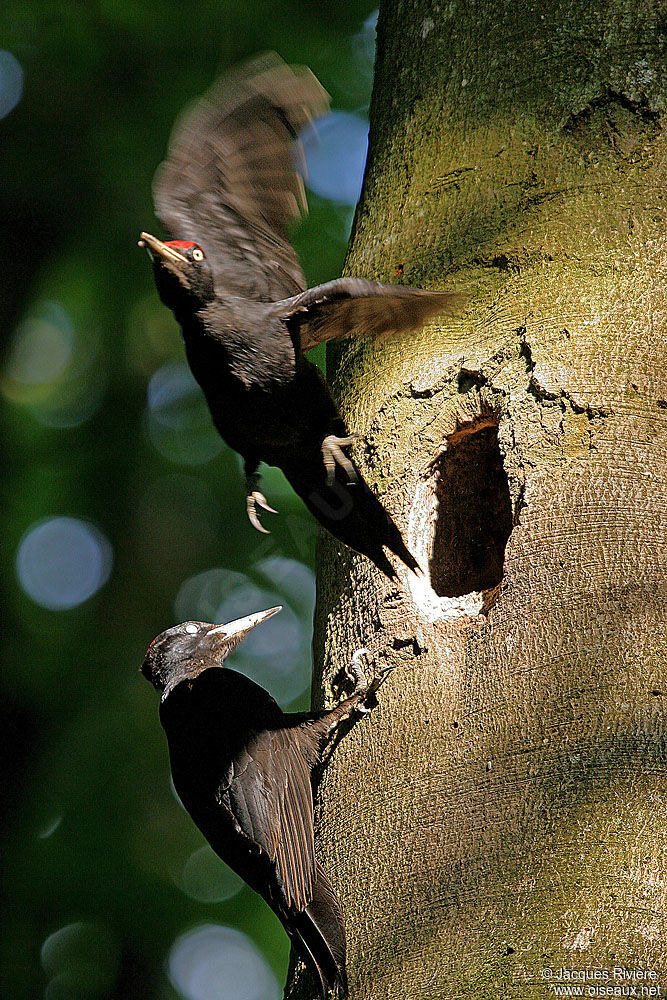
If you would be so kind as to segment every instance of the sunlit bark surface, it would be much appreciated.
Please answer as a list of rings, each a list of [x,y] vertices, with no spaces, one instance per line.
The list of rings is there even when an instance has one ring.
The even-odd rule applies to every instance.
[[[395,515],[426,572],[421,580],[402,573],[399,588],[329,538],[321,545],[315,647],[323,703],[331,701],[330,679],[353,650],[362,645],[399,666],[382,690],[381,708],[339,747],[320,788],[319,846],[347,916],[351,994],[357,1000],[431,1000],[448,997],[549,998],[555,994],[544,970],[602,970],[615,985],[614,969],[656,970],[657,977],[632,982],[667,990],[667,801],[666,706],[667,404],[666,317],[667,245],[665,108],[667,9],[657,2],[482,3],[394,2],[381,9],[368,171],[347,266],[349,274],[470,293],[466,311],[399,343],[352,343],[330,359],[330,373],[349,425],[367,439],[355,452],[366,475]],[[311,996],[303,979],[293,995]]]

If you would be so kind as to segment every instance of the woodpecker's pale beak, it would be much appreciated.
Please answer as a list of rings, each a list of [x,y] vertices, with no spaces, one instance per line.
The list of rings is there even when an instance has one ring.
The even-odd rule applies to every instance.
[[[207,637],[217,635],[224,639],[241,638],[250,630],[263,622],[283,609],[281,605],[267,610],[249,615],[226,624],[217,625],[208,630]]]
[[[142,231],[138,246],[146,248],[153,260],[160,258],[167,261],[182,263],[188,263],[187,259],[173,248],[169,246],[152,235]]]

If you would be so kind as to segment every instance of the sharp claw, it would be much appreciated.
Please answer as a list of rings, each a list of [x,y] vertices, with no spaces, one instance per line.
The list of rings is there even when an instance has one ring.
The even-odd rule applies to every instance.
[[[260,532],[266,534],[270,534],[270,531],[263,526],[259,520],[259,519],[253,507],[252,509],[248,508],[248,517],[253,527]]]
[[[344,454],[340,449],[337,449],[335,453],[335,458],[348,475],[350,482],[355,482],[358,478],[356,471],[350,460]]]
[[[367,697],[373,699],[376,693],[387,677],[395,668],[395,665],[389,665],[379,671],[368,686]]]
[[[279,513],[271,508],[263,494],[257,491],[254,491],[247,496],[247,514],[250,522],[255,529],[264,534],[270,534],[270,531],[263,526],[260,521],[256,509],[257,504],[264,510],[273,513]]]
[[[256,504],[257,504],[264,510],[271,513],[278,514],[279,512],[270,506],[265,497],[261,492],[255,491],[252,496]]]

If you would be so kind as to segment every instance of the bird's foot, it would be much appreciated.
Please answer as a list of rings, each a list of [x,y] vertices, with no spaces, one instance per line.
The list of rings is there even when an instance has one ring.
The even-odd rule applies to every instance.
[[[359,710],[362,714],[366,714],[376,708],[378,704],[377,696],[377,692],[388,676],[395,668],[397,664],[386,665],[382,670],[377,670],[377,663],[374,657],[371,657],[371,662],[374,673],[371,680],[367,685],[362,702],[360,703]]]
[[[354,693],[359,693],[368,686],[368,678],[374,676],[377,670],[377,662],[375,657],[372,652],[365,648],[361,648],[356,650],[346,668],[348,676],[355,682]]]
[[[352,462],[341,449],[349,445],[362,436],[357,433],[353,433],[346,437],[338,437],[334,435],[328,435],[322,442],[321,448],[327,476],[327,485],[332,486],[335,481],[335,473],[337,464],[346,472],[350,483],[356,482],[359,478]]]
[[[378,671],[373,678],[367,688],[364,700],[365,710],[370,711],[376,707],[378,703],[376,695],[378,690],[389,675],[395,668],[398,664],[391,664]]]
[[[376,658],[368,649],[360,648],[353,655],[351,660],[341,672],[343,676],[337,687],[337,692],[344,688],[351,689],[351,696],[358,695],[363,695],[355,710],[363,716],[376,708],[378,703],[376,695],[377,691],[388,675],[394,669],[395,665],[390,665],[378,671]]]
[[[372,711],[378,704],[376,693],[386,677],[395,667],[390,666],[378,671],[375,656],[368,650],[363,648],[356,651],[352,657],[351,662],[339,671],[332,685],[334,695],[341,699],[336,707],[325,713],[319,724],[327,727],[323,734],[328,741],[334,738],[350,720],[352,724]],[[372,677],[369,683],[368,676]]]
[[[332,683],[332,690],[337,698],[351,697],[364,691],[368,684],[368,678],[375,666],[375,658],[369,650],[361,648],[354,653],[350,662],[340,669]],[[369,669],[364,670],[362,663]]]
[[[247,499],[246,497],[247,514],[250,521],[254,528],[260,532],[266,534],[270,533],[268,529],[264,528],[259,519],[257,511],[257,506],[263,510],[272,513],[279,513],[269,505],[263,493],[256,488],[259,482],[260,477],[256,474],[248,477],[246,484]]]

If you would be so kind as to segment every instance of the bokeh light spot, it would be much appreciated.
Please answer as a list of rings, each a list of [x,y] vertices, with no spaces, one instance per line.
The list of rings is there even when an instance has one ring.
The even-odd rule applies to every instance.
[[[45,822],[39,829],[37,833],[37,838],[43,840],[47,839],[57,831],[61,824],[63,819],[62,815],[57,815]]]
[[[193,620],[217,623],[216,613],[223,600],[236,589],[248,583],[248,578],[243,574],[219,568],[213,568],[189,578],[180,587],[175,602],[175,613],[178,621]]]
[[[220,925],[203,925],[175,940],[168,959],[168,972],[172,984],[188,1000],[279,1000],[281,991],[271,969],[252,941],[240,931]]]
[[[301,631],[298,618],[290,608],[283,606],[282,611],[250,631],[228,660],[229,665],[234,661],[261,661],[275,657],[294,658],[298,653],[301,637]],[[246,586],[239,588],[220,605],[216,617],[221,622],[231,622],[253,612],[277,606],[280,602],[281,595],[273,591],[265,590],[249,582]]]
[[[78,606],[98,591],[109,578],[113,560],[113,550],[108,540],[93,524],[71,517],[56,517],[39,522],[30,528],[19,545],[16,561],[16,572],[22,588],[35,603],[50,610],[65,610]]]
[[[23,69],[16,57],[6,50],[0,50],[0,119],[9,114],[19,102],[23,93],[24,77]]]
[[[100,363],[100,347],[98,334],[90,328],[85,335],[78,334],[69,315],[60,303],[53,301],[42,301],[33,304],[13,334],[1,382],[2,394],[12,403],[28,407],[39,421],[47,426],[62,429],[77,426],[90,417],[101,403],[108,381],[104,368]]]
[[[280,704],[289,704],[309,687],[312,671],[310,644],[314,598],[314,578],[310,570],[297,561],[274,557],[261,563],[255,568],[259,583],[245,575],[218,568],[191,577],[181,586],[175,602],[176,617],[179,621],[196,620],[225,623],[274,606],[283,605],[283,611],[253,629],[243,640],[225,662],[227,666],[244,674],[268,690]]]
[[[49,1000],[60,1000],[66,998],[95,997],[105,992],[114,981],[119,962],[119,947],[106,927],[87,922],[79,921],[64,926],[45,939],[40,952],[42,966],[51,979],[45,991],[45,997]]]
[[[314,613],[316,591],[315,576],[311,568],[296,560],[278,556],[272,556],[261,561],[255,566],[255,570],[274,586],[277,591],[287,597],[292,608],[311,623]]]
[[[368,122],[351,112],[333,111],[307,127],[300,135],[306,157],[307,171],[306,183],[310,189],[320,196],[339,203],[354,205],[358,200],[362,185],[368,145]]]
[[[243,880],[222,861],[208,845],[204,845],[190,855],[177,882],[180,889],[188,896],[201,902],[210,903],[217,903],[231,898],[243,888]]]
[[[160,453],[171,460],[185,465],[197,465],[208,461],[221,451],[223,443],[212,423],[204,395],[185,362],[173,361],[159,368],[150,379],[147,396],[148,416],[148,431],[151,442]]]
[[[62,375],[71,357],[74,335],[73,325],[67,313],[58,302],[45,302],[25,319],[17,329],[11,345],[6,367],[6,375],[13,381],[27,386],[44,384],[54,381]]]

